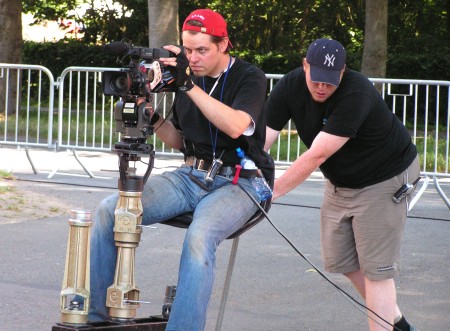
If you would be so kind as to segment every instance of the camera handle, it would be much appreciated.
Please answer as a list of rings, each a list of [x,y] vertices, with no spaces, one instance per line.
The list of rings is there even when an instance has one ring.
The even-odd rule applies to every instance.
[[[136,317],[136,310],[140,307],[139,294],[140,292],[135,283],[134,277],[135,251],[139,244],[142,231],[142,218],[143,210],[141,201],[141,197],[144,186],[153,168],[154,160],[154,153],[153,146],[145,143],[132,143],[123,142],[115,144],[116,150],[119,156],[119,167],[120,177],[118,181],[119,195],[119,200],[116,206],[115,213],[114,236],[115,244],[117,248],[117,260],[114,278],[114,282],[107,290],[106,305],[109,309],[109,315],[112,320],[119,323],[129,324]],[[130,161],[140,161],[142,153],[149,154],[149,162],[144,176],[136,176],[136,168],[128,166]]]

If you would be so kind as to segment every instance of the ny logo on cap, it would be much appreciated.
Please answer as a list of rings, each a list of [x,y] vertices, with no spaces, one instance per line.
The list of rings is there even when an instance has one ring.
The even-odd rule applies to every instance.
[[[334,62],[336,58],[334,54],[331,55],[331,56],[328,54],[325,55],[325,60],[323,64],[328,66],[329,68],[330,66],[334,67]]]

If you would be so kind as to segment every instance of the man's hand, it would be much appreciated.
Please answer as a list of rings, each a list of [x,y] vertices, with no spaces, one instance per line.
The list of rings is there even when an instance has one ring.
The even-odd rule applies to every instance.
[[[180,91],[186,92],[190,90],[194,87],[191,76],[191,71],[189,65],[189,61],[183,51],[178,47],[171,45],[167,46],[163,47],[177,55],[175,58],[160,58],[160,60],[164,65],[168,67],[175,79],[175,83]]]

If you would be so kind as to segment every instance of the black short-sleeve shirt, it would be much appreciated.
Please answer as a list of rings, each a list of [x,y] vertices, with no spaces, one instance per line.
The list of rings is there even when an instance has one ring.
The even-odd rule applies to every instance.
[[[262,170],[267,178],[272,178],[274,170],[273,160],[264,150],[266,121],[266,117],[263,113],[266,97],[267,81],[264,72],[259,68],[240,59],[238,57],[228,71],[221,75],[219,79],[210,77],[193,77],[194,83],[205,90],[209,94],[214,86],[211,96],[234,109],[243,111],[249,114],[255,123],[255,131],[251,136],[242,135],[235,140],[213,126],[185,93],[177,93],[175,101],[173,118],[171,120],[177,129],[181,131],[184,138],[185,148],[181,151],[187,156],[193,156],[211,162],[213,157],[213,145],[216,146],[216,157],[220,156],[224,150],[222,158],[223,166],[234,166],[240,162],[234,150],[239,147],[254,160],[255,164]]]
[[[339,87],[325,103],[314,102],[307,87],[304,71],[302,67],[293,70],[282,78],[274,87],[266,103],[267,125],[271,128],[278,131],[282,130],[288,121],[292,118],[301,139],[309,149],[318,132],[323,131],[330,134],[350,138],[346,144],[320,166],[321,171],[333,184],[340,187],[359,188],[378,183],[399,174],[406,169],[417,155],[417,151],[411,140],[411,136],[402,123],[390,110],[371,82],[363,75],[355,71],[346,69]]]

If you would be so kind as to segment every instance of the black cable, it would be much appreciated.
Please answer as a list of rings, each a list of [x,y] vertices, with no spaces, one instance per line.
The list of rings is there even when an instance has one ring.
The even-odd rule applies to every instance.
[[[362,312],[369,318],[387,330],[387,329],[372,317],[366,313],[361,310],[360,307],[365,309],[369,311],[386,323],[391,326],[396,330],[401,331],[399,328],[391,324],[371,309],[366,306],[358,301],[354,298],[348,293],[337,285],[330,279],[317,267],[289,240],[289,238],[281,232],[281,230],[277,228],[266,212],[259,203],[255,200],[251,194],[246,191],[244,187],[237,183],[240,188],[250,197],[255,204],[261,211],[267,219],[271,225],[286,241],[306,262],[328,282],[340,292],[347,300],[353,304],[356,304],[355,307]],[[23,181],[49,183],[67,185],[78,186],[82,186],[86,187],[86,185],[45,181],[39,180],[19,179],[17,180]],[[280,203],[272,203],[279,205],[310,208],[320,209],[320,207],[306,206],[297,205]],[[98,188],[115,189],[111,187],[100,186],[89,186],[87,187]],[[408,216],[411,218],[424,218],[420,217]],[[434,218],[426,218],[432,220],[437,220]],[[449,220],[443,219],[438,219],[443,221],[447,221]],[[12,180],[14,179],[8,178],[3,178],[6,179]]]
[[[353,304],[353,303],[369,311],[381,320],[390,326],[395,330],[402,331],[394,325],[390,323],[374,311],[358,301],[347,292],[340,287],[336,284],[328,277],[306,257],[292,242],[287,236],[282,233],[280,229],[276,226],[270,218],[267,213],[253,196],[242,186],[238,182],[237,184],[251,199],[254,202],[264,215],[273,228],[279,233],[294,250],[296,252],[316,271],[329,283],[334,287],[348,300]],[[385,329],[390,331],[371,316],[357,307],[361,312],[371,319],[376,323],[381,326]]]
[[[291,207],[308,208],[315,209],[319,209],[319,211],[321,207],[316,206],[312,206],[296,204],[286,203],[275,202],[271,204],[273,205],[277,205]],[[409,215],[406,217],[413,219],[419,219],[435,221],[439,221],[450,222],[450,219],[432,217],[418,216]]]
[[[155,132],[165,123],[172,112],[175,104],[176,99],[176,95],[175,97],[169,110],[169,111],[163,120],[163,121],[159,126],[154,129],[154,133]],[[161,102],[166,96],[167,93],[165,91],[163,96],[160,102],[157,106],[155,110],[155,112],[158,111],[158,108]]]
[[[386,323],[391,326],[396,330],[401,331],[400,329],[393,325],[388,322],[379,315],[369,308],[354,298],[348,293],[337,285],[330,279],[317,267],[313,263],[291,242],[287,236],[282,233],[280,229],[275,225],[266,212],[262,207],[244,187],[243,188],[238,182],[237,184],[252,200],[255,204],[261,211],[274,229],[279,233],[294,250],[296,252],[316,271],[328,282],[334,287],[350,302],[357,305],[358,310],[362,311],[359,307],[366,309],[371,312],[376,316]],[[67,185],[75,186],[79,186],[95,188],[112,189],[116,189],[115,187],[97,186],[89,186],[81,184],[54,182],[42,180],[36,180],[24,179],[16,178],[15,180],[33,182],[47,183]],[[281,203],[271,203],[274,204],[284,206],[299,207],[320,209],[320,207],[306,206],[297,205]],[[377,321],[367,314],[368,313],[362,312],[367,316],[381,326],[388,330]],[[445,219],[438,219],[444,221],[450,221]],[[3,178],[5,179],[13,180],[15,179]],[[410,218],[414,218],[413,216],[409,216]],[[424,218],[422,217],[415,217],[418,218]],[[431,220],[437,220],[433,219],[429,218]]]

